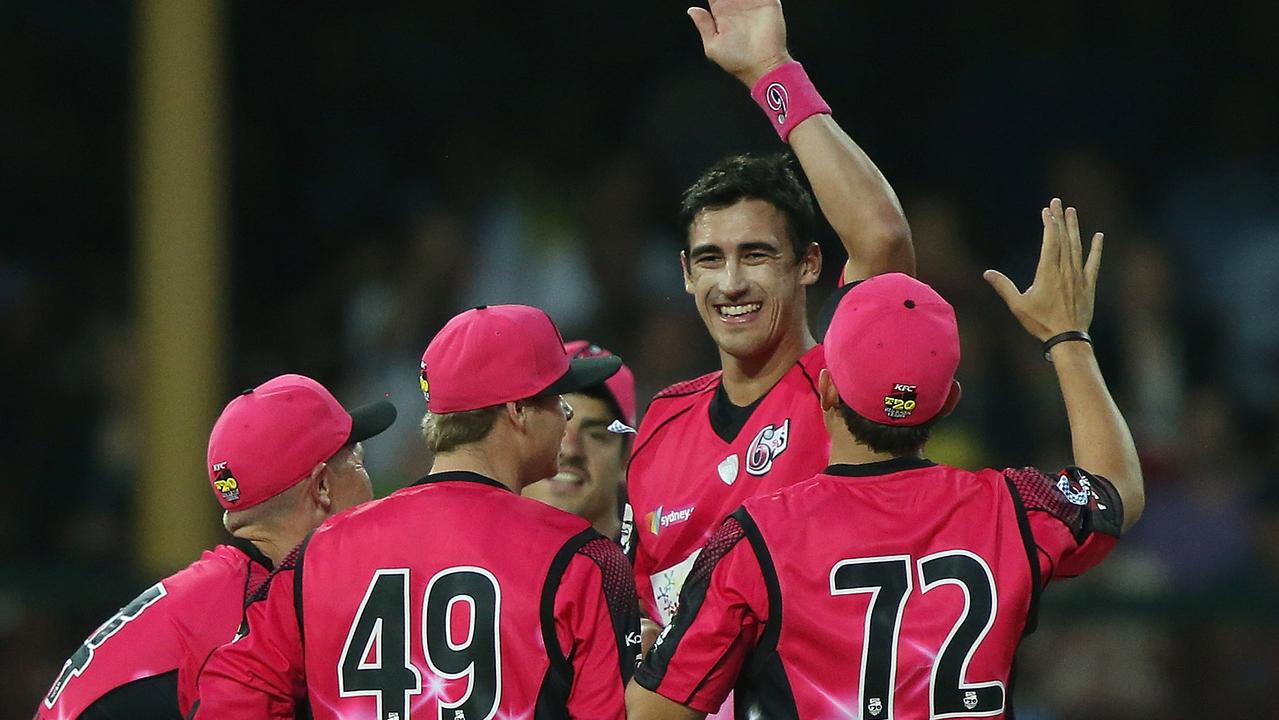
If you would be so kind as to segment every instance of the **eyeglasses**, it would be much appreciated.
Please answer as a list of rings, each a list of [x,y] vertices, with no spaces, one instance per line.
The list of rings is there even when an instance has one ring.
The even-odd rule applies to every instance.
[[[558,398],[559,400],[560,408],[567,420],[571,420],[574,415],[574,409],[561,394]]]

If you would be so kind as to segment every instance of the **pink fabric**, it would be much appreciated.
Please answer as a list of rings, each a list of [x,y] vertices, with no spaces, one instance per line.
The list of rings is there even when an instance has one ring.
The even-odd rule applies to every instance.
[[[251,507],[290,487],[311,471],[315,464],[329,458],[346,443],[351,433],[353,418],[327,390],[316,381],[304,376],[289,374],[274,378],[232,400],[219,417],[211,433],[207,454],[209,478],[220,504],[227,510],[240,510]]]
[[[558,329],[543,310],[523,305],[483,306],[463,312],[451,319],[429,344],[422,359],[422,386],[430,413],[447,413],[473,410],[535,396],[548,388],[569,370],[570,359]]]
[[[819,94],[800,63],[791,61],[767,73],[752,88],[752,97],[765,113],[783,141],[788,142],[790,132],[802,121],[816,114],[831,114],[831,109]]]
[[[953,307],[929,286],[900,272],[870,277],[850,290],[840,302],[824,339],[827,366],[841,398],[858,414],[877,423],[900,426],[920,425],[938,415],[950,392],[960,357],[958,329]]]

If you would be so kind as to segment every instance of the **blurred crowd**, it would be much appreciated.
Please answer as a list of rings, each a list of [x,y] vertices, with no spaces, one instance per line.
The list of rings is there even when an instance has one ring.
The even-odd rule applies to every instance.
[[[1025,642],[1015,694],[1020,718],[1275,717],[1279,703],[1279,335],[1279,49],[1268,37],[1279,11],[1262,3],[1206,8],[1130,0],[1039,8],[901,7],[835,0],[797,4],[789,14],[792,47],[847,129],[895,184],[912,225],[920,275],[956,305],[963,337],[963,402],[929,447],[933,458],[966,467],[1067,464],[1070,442],[1051,368],[980,276],[990,266],[1028,283],[1039,243],[1039,209],[1053,194],[1078,207],[1085,231],[1105,230],[1107,241],[1094,334],[1100,359],[1143,455],[1149,505],[1141,522],[1100,570],[1047,595],[1040,630]],[[587,337],[619,353],[635,371],[642,399],[669,383],[715,369],[714,349],[682,287],[674,213],[680,190],[723,153],[782,149],[739,85],[706,63],[680,4],[597,4],[550,0],[516,7],[437,2],[313,7],[260,3],[227,4],[231,276],[189,280],[222,284],[231,306],[226,394],[284,371],[307,372],[349,401],[390,394],[402,421],[369,448],[369,469],[381,495],[425,473],[430,461],[416,433],[418,360],[427,339],[455,311],[478,303],[523,302],[545,307],[570,337]],[[144,587],[132,555],[138,383],[130,240],[132,12],[128,3],[63,2],[2,10],[0,65],[13,70],[0,117],[0,201],[6,209],[0,258],[0,455],[4,460],[0,540],[0,718],[25,718],[68,654],[95,625]],[[834,285],[841,250],[825,231],[826,277],[809,309]],[[203,469],[194,466],[182,481],[204,489]]]

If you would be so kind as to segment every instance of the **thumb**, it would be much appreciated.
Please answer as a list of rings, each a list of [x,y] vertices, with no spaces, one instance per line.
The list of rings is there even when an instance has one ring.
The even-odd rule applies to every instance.
[[[701,37],[704,47],[711,41],[717,32],[715,20],[709,10],[699,7],[690,7],[687,11]]]
[[[1002,273],[996,270],[990,269],[983,272],[983,277],[992,287],[1004,302],[1011,308],[1020,299],[1021,294],[1014,283]]]

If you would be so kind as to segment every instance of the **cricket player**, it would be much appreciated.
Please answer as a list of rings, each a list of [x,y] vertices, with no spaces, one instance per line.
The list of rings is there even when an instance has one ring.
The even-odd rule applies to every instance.
[[[1089,338],[1102,238],[1098,233],[1085,261],[1075,212],[1054,199],[1043,211],[1044,233],[1040,262],[1032,285],[1025,295],[995,270],[986,272],[989,280],[1055,368],[1070,424],[1075,465],[1049,475],[1033,468],[966,470],[932,463],[922,455],[930,429],[958,403],[959,334],[952,307],[927,286],[903,274],[886,274],[861,283],[843,296],[826,335],[827,366],[817,378],[824,420],[832,439],[831,465],[807,481],[747,501],[724,522],[702,550],[684,587],[678,612],[640,668],[627,694],[631,719],[703,718],[735,687],[738,716],[777,719],[848,717],[869,719],[1009,717],[1011,668],[1020,639],[1034,629],[1040,594],[1048,583],[1080,574],[1100,562],[1139,517],[1144,505],[1143,480],[1131,435],[1101,376]]]
[[[785,158],[733,157],[712,166],[684,195],[680,212],[688,240],[681,257],[686,288],[719,351],[721,370],[662,390],[651,402],[637,436],[626,480],[632,529],[623,529],[646,616],[664,625],[673,615],[681,586],[698,552],[720,521],[745,499],[811,476],[826,466],[830,442],[824,430],[816,379],[827,363],[807,324],[806,289],[820,277],[823,256],[814,240],[816,220],[811,198]],[[908,225],[893,190],[869,158],[837,124],[801,66],[788,55],[783,10],[776,0],[711,0],[709,7],[689,10],[709,58],[748,87],[783,141],[788,142],[811,185],[821,209],[849,253],[840,278],[845,287],[860,279],[886,272],[914,273],[914,258]]]
[[[559,471],[556,475],[526,487],[521,494],[585,518],[602,535],[617,541],[621,530],[620,506],[625,478],[626,465],[635,431],[635,384],[633,372],[624,363],[616,374],[599,384],[564,396],[574,410],[561,445]],[[571,357],[591,357],[612,355],[606,350],[584,339],[566,343],[565,349]]]
[[[451,319],[425,349],[421,382],[428,401],[423,435],[437,457],[432,473],[413,485],[324,524],[306,539],[291,564],[280,569],[263,601],[249,605],[244,637],[213,652],[200,677],[198,718],[291,718],[298,701],[307,699],[316,720],[343,718],[482,720],[497,717],[623,719],[623,693],[638,656],[638,608],[631,577],[620,548],[580,518],[517,494],[527,485],[556,474],[562,438],[572,410],[560,396],[598,385],[618,370],[621,361],[611,356],[570,359],[557,328],[543,310],[506,304],[468,310]]]
[[[300,375],[281,375],[239,395],[228,404],[214,425],[208,446],[209,478],[232,540],[205,553],[195,563],[151,586],[100,626],[67,661],[36,711],[39,720],[175,719],[184,717],[194,701],[196,671],[210,651],[235,637],[247,599],[300,541],[327,517],[372,498],[372,488],[363,464],[363,441],[387,429],[397,416],[394,406],[384,400],[347,412],[320,383]]]

